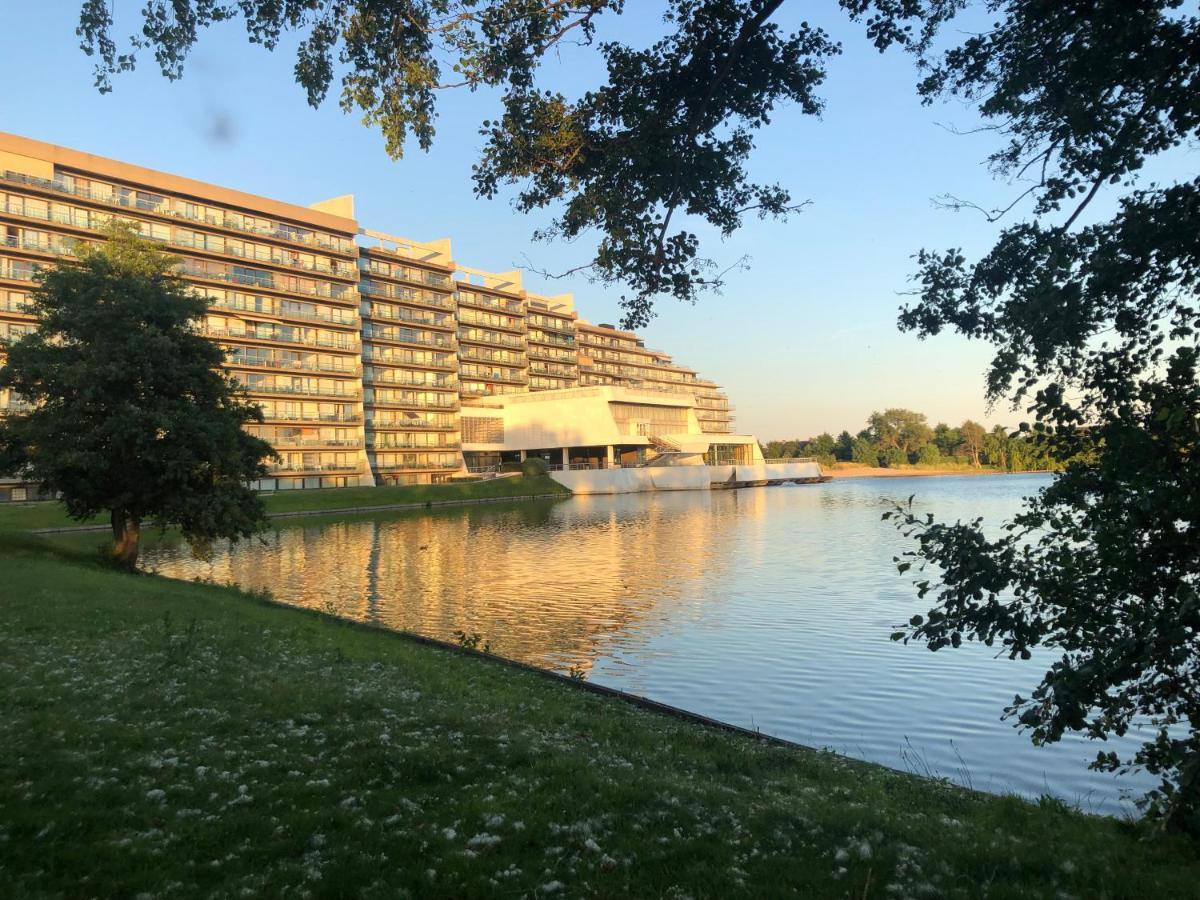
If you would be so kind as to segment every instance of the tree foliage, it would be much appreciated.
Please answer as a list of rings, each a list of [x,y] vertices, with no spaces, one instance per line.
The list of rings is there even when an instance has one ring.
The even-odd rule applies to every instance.
[[[755,131],[768,123],[779,104],[792,103],[811,116],[822,111],[817,93],[827,60],[840,51],[822,30],[804,24],[786,34],[772,20],[784,0],[662,0],[666,36],[643,49],[609,39],[596,45],[606,67],[606,82],[576,98],[539,87],[538,72],[546,55],[570,40],[592,43],[600,17],[620,15],[623,0],[147,0],[138,34],[121,46],[108,0],[83,0],[78,31],[85,52],[98,57],[97,86],[109,91],[113,75],[133,68],[139,51],[151,51],[165,76],[177,79],[202,30],[217,22],[242,19],[251,41],[273,49],[287,31],[302,36],[294,73],[312,106],[321,104],[341,71],[340,106],[382,130],[389,154],[398,158],[411,140],[424,150],[432,146],[438,94],[449,88],[496,88],[502,96],[496,118],[481,123],[485,146],[475,170],[475,191],[486,198],[517,184],[516,209],[525,212],[553,206],[557,218],[536,236],[571,241],[593,232],[600,235],[595,255],[583,268],[604,282],[624,284],[624,326],[639,327],[651,318],[654,298],[666,295],[689,301],[721,282],[721,267],[703,255],[689,216],[730,236],[748,213],[781,217],[801,207],[782,185],[753,183],[746,168]]]
[[[874,466],[904,466],[913,464],[925,467],[934,467],[966,463],[1009,472],[1052,470],[1061,465],[1047,454],[1041,442],[1032,433],[1014,432],[998,425],[989,433],[978,423],[966,419],[957,429],[941,423],[931,430],[924,414],[901,408],[893,408],[880,412],[873,412],[868,418],[868,426],[855,437],[845,430],[836,439],[827,433],[809,439],[773,440],[764,445],[763,452],[767,458],[814,457],[825,466],[844,461]]]
[[[33,409],[0,419],[0,471],[18,472],[58,493],[72,518],[83,519],[109,512],[117,561],[131,568],[136,564],[140,526],[145,519],[174,524],[197,547],[219,537],[238,538],[250,535],[265,522],[265,507],[247,483],[267,474],[262,460],[275,454],[268,444],[242,430],[243,423],[262,420],[261,408],[243,399],[234,381],[220,371],[224,351],[192,327],[204,315],[208,301],[195,295],[172,271],[173,260],[139,237],[127,223],[110,225],[106,243],[41,272],[31,296],[38,327],[7,347],[7,364],[0,369],[0,385],[32,401]]]
[[[898,523],[918,541],[902,568],[934,564],[940,575],[920,582],[920,596],[933,595],[934,607],[904,630],[934,650],[974,638],[1021,658],[1042,647],[1057,657],[1030,697],[1016,697],[1007,712],[1043,743],[1075,731],[1100,740],[1144,727],[1150,736],[1130,758],[1100,751],[1093,765],[1108,771],[1142,766],[1162,779],[1147,799],[1148,811],[1169,826],[1200,834],[1200,412],[1197,280],[1200,275],[1200,181],[1182,150],[1195,141],[1200,120],[1200,21],[1175,0],[1126,3],[1115,0],[991,0],[992,27],[938,53],[936,37],[964,4],[955,0],[855,0],[845,4],[864,19],[879,46],[906,45],[927,68],[919,89],[927,100],[947,95],[969,101],[1004,142],[989,161],[1000,176],[1028,185],[1009,208],[983,211],[1002,225],[992,250],[973,262],[957,249],[919,253],[918,300],[901,314],[901,327],[923,336],[949,329],[991,343],[996,351],[987,376],[988,397],[1027,405],[1034,441],[1067,467],[999,536],[988,536],[980,522],[945,524],[904,510]],[[1162,171],[1192,170],[1175,182],[1148,182],[1140,172],[1152,162]]]

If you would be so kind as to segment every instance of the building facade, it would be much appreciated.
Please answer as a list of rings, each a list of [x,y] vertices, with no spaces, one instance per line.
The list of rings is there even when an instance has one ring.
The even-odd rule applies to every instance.
[[[0,132],[0,364],[4,342],[21,336],[36,324],[26,305],[36,271],[101,240],[100,229],[114,218],[126,220],[180,259],[179,274],[212,304],[202,329],[226,350],[226,367],[264,411],[264,422],[247,427],[273,445],[281,457],[259,487],[264,490],[435,482],[522,450],[489,440],[488,405],[513,395],[609,386],[669,400],[648,407],[688,410],[690,427],[706,437],[713,460],[746,442],[733,434],[732,409],[719,386],[644,344],[634,333],[580,320],[570,295],[543,297],[525,292],[519,272],[492,273],[456,263],[448,240],[422,243],[359,227],[350,196],[300,207]],[[0,483],[0,499],[24,499],[29,488],[12,479]],[[26,408],[26,400],[0,392],[0,415]],[[633,444],[653,449],[645,432]],[[606,455],[587,459],[620,464]]]

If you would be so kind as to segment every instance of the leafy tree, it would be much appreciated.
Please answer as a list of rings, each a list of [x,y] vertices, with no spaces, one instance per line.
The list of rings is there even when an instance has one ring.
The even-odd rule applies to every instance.
[[[848,461],[852,459],[853,453],[853,439],[848,431],[844,430],[838,436],[834,450],[834,455],[837,460],[844,461]]]
[[[816,91],[824,79],[826,62],[841,50],[822,30],[803,23],[788,34],[772,21],[784,0],[660,0],[667,35],[644,50],[613,40],[598,43],[607,79],[576,99],[538,85],[541,60],[572,42],[591,44],[601,18],[622,13],[625,0],[288,0],[147,0],[129,47],[118,46],[109,0],[82,0],[79,30],[84,51],[98,57],[97,85],[107,92],[113,75],[133,68],[139,51],[151,51],[167,78],[181,77],[186,58],[204,29],[217,22],[242,19],[251,41],[272,50],[287,31],[301,36],[294,73],[313,107],[322,103],[341,70],[341,106],[381,129],[389,154],[398,158],[411,140],[424,150],[432,146],[438,95],[449,88],[495,88],[501,93],[500,110],[480,127],[485,145],[474,176],[477,195],[493,198],[505,185],[520,185],[514,205],[521,213],[552,206],[559,211],[552,225],[535,236],[571,241],[593,230],[601,236],[593,258],[581,268],[604,281],[626,284],[624,325],[644,325],[652,315],[653,297],[664,294],[687,300],[722,282],[722,268],[702,255],[688,216],[729,236],[748,213],[782,218],[801,207],[783,186],[751,182],[746,167],[756,130],[768,123],[776,106],[790,102],[811,116],[823,110]]]
[[[868,428],[871,438],[881,451],[898,450],[904,455],[906,463],[909,456],[931,440],[932,434],[924,414],[901,408],[890,408],[881,413],[876,411],[868,417]]]
[[[951,427],[944,423],[938,423],[934,428],[932,440],[942,456],[951,457],[955,455],[962,441],[962,436],[960,430]]]
[[[920,448],[917,455],[917,463],[923,466],[935,467],[941,465],[944,461],[937,445],[933,443],[929,443]]]
[[[879,453],[878,449],[874,443],[868,439],[860,436],[855,438],[852,445],[852,460],[857,463],[869,466],[878,466],[880,463]]]
[[[832,462],[836,445],[835,439],[828,433],[823,433],[808,441],[804,449],[804,455],[809,455],[814,457]]]
[[[981,467],[981,458],[984,451],[984,440],[986,433],[983,426],[972,420],[965,420],[959,428],[962,450],[970,459],[973,465],[977,467]]]
[[[884,465],[890,468],[894,468],[906,465],[910,462],[908,454],[898,447],[891,447],[885,450],[880,453]]]
[[[984,437],[984,454],[989,465],[1006,470],[1010,467],[1009,453],[1010,437],[1007,431],[1003,426],[997,425],[988,433]]]
[[[1133,755],[1099,751],[1093,765],[1106,771],[1142,767],[1161,778],[1145,800],[1148,812],[1169,827],[1200,834],[1200,308],[1200,181],[1186,149],[1200,137],[1200,20],[1175,0],[995,0],[989,4],[989,27],[937,52],[938,37],[963,5],[952,0],[847,0],[881,49],[898,43],[912,50],[926,69],[919,90],[926,99],[947,95],[974,103],[983,121],[1004,143],[989,161],[1001,177],[1024,179],[1024,190],[1007,209],[983,211],[993,222],[1027,214],[1002,226],[993,249],[972,263],[959,249],[919,253],[919,299],[901,314],[901,327],[928,336],[950,328],[996,348],[986,379],[988,397],[1025,405],[1032,418],[1031,439],[1065,470],[998,535],[990,538],[979,521],[947,524],[905,510],[898,521],[918,542],[901,566],[934,564],[939,576],[919,582],[919,596],[933,595],[934,606],[900,634],[938,649],[973,639],[1002,646],[1008,656],[1027,658],[1040,647],[1056,657],[1030,697],[1016,697],[1006,712],[1043,744],[1074,731],[1099,740],[1142,726],[1149,735]]]
[[[110,225],[107,244],[79,249],[77,261],[66,261],[41,273],[30,297],[39,319],[36,329],[9,346],[7,363],[0,371],[0,384],[34,402],[33,409],[0,420],[0,471],[19,471],[59,493],[71,517],[81,520],[108,511],[112,529],[114,558],[128,569],[136,566],[142,522],[175,523],[197,548],[218,537],[247,537],[265,523],[264,505],[248,483],[267,474],[262,460],[275,454],[268,444],[242,430],[243,423],[263,420],[260,408],[242,398],[233,380],[219,371],[224,352],[192,327],[204,314],[209,302],[195,295],[172,271],[174,261],[137,236],[131,225]]]

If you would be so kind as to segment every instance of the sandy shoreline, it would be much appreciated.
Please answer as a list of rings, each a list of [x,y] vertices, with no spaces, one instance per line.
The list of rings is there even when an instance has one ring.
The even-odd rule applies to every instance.
[[[937,468],[919,469],[902,469],[862,466],[850,468],[822,468],[822,474],[835,479],[871,477],[922,477],[945,476],[992,476],[1022,474],[1036,474],[1032,472],[1013,472],[984,469],[941,469]]]

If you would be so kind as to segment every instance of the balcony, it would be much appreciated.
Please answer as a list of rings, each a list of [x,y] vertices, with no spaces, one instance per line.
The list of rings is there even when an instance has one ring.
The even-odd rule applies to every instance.
[[[380,285],[365,279],[359,282],[359,289],[362,294],[373,297],[379,297],[401,303],[406,303],[444,310],[453,310],[455,306],[453,299],[448,295],[441,295],[428,291],[416,290],[405,288],[395,288],[389,285]]]
[[[460,368],[460,378],[488,382],[496,382],[512,384],[528,384],[528,376],[523,372],[492,369],[484,370],[474,366],[465,365]]]
[[[359,341],[337,341],[319,337],[289,336],[251,331],[239,331],[205,326],[200,331],[207,336],[218,339],[294,344],[354,353],[360,350]]]
[[[422,327],[452,330],[456,328],[456,321],[452,315],[439,314],[421,310],[414,310],[403,307],[393,309],[374,303],[366,304],[361,316],[365,322],[377,320],[412,323]]]
[[[453,462],[435,462],[431,461],[426,463],[407,462],[376,464],[375,468],[381,472],[408,471],[458,471],[462,464],[457,460]]]
[[[279,385],[249,385],[243,382],[238,382],[240,388],[247,393],[257,395],[273,395],[277,394],[350,399],[355,400],[361,396],[361,389],[353,388],[343,390],[302,387],[298,387]]]
[[[460,342],[482,344],[523,351],[525,350],[525,343],[521,338],[508,335],[483,332],[472,332],[466,329],[460,329],[458,333]]]
[[[306,414],[302,413],[271,411],[264,409],[263,414],[264,421],[280,421],[349,424],[357,424],[363,421],[362,415],[354,413],[340,414]]]
[[[458,384],[457,378],[451,377],[443,377],[432,380],[426,380],[422,378],[409,378],[393,377],[402,374],[406,370],[392,369],[385,375],[378,373],[364,374],[363,381],[368,384],[375,385],[409,387],[423,388],[429,390],[443,390],[448,391],[456,389]]]
[[[576,370],[571,367],[550,367],[542,365],[531,364],[529,370],[530,376],[542,376],[547,377],[571,379],[575,378],[577,374]]]
[[[271,474],[290,473],[300,473],[359,472],[363,468],[357,464],[321,463],[303,463],[295,464],[283,463],[270,466],[267,471]]]
[[[518,334],[525,334],[528,329],[523,319],[507,319],[497,316],[491,316],[481,315],[470,310],[460,308],[458,317],[460,324],[490,329],[496,329]]]
[[[492,311],[497,311],[523,317],[525,313],[525,306],[521,300],[509,299],[468,291],[459,290],[455,296],[459,306],[467,306]]]
[[[354,314],[341,310],[315,310],[311,312],[299,310],[287,310],[270,305],[251,304],[211,297],[211,308],[253,315],[263,315],[283,319],[300,319],[306,321],[318,321],[338,326],[358,328],[358,322]]]
[[[459,425],[454,422],[432,422],[419,417],[415,419],[404,419],[382,420],[375,419],[368,421],[366,427],[369,432],[380,431],[458,431]]]
[[[172,208],[162,201],[141,200],[131,195],[90,189],[56,180],[49,180],[7,170],[0,173],[0,180],[47,192],[76,197],[118,208],[139,210],[158,215],[307,246],[313,246],[348,256],[354,255],[357,251],[352,240],[328,236],[293,226],[288,226],[277,223],[264,227],[247,224],[231,217],[193,214],[187,211]]]
[[[434,360],[419,359],[415,357],[396,355],[388,356],[382,355],[377,347],[368,347],[364,349],[363,361],[371,365],[378,366],[403,367],[432,370],[455,371],[457,367],[457,358],[452,356],[444,359]],[[370,351],[370,355],[365,351]]]
[[[360,439],[328,439],[272,438],[259,435],[261,439],[265,440],[277,449],[287,449],[311,447],[350,448],[362,448],[364,442]]]
[[[317,261],[307,262],[297,259],[292,259],[260,248],[247,249],[215,244],[211,245],[203,241],[188,240],[183,238],[173,237],[160,242],[171,246],[193,251],[242,259],[264,264],[324,274],[351,281],[358,281],[358,270],[348,263],[339,265]]]
[[[573,322],[568,321],[562,322],[539,315],[529,315],[528,320],[530,325],[539,328],[564,334],[568,334],[574,336],[576,333],[576,328]]]
[[[376,252],[378,248],[366,248],[366,252],[359,259],[359,270],[366,277],[379,277],[453,291],[453,283],[449,276],[424,270],[394,265],[388,265],[387,270],[372,266],[370,256]]]
[[[563,353],[563,352],[539,347],[532,344],[527,348],[527,354],[530,359],[538,359],[560,364],[573,366],[577,365],[577,356],[573,353]]]
[[[460,449],[462,443],[455,441],[437,445],[422,444],[407,441],[391,442],[376,442],[367,444],[367,450],[387,450],[420,451],[433,453]]]
[[[572,339],[559,336],[560,335],[531,333],[529,339],[530,343],[546,346],[560,347],[574,351],[577,346],[576,341]]]
[[[191,260],[184,260],[178,267],[179,274],[192,278],[235,284],[284,293],[323,297],[344,302],[356,301],[357,296],[353,287],[339,285],[343,290],[335,291],[333,285],[315,283],[304,285],[298,283],[293,285],[277,284],[271,273],[247,274],[216,270],[200,265]]]
[[[376,396],[365,402],[367,407],[373,409],[379,408],[396,409],[416,409],[440,412],[453,412],[461,408],[457,398],[448,403],[432,402],[425,400],[394,398],[381,398]]]
[[[451,352],[457,351],[457,342],[452,338],[441,335],[424,335],[415,333],[405,336],[399,331],[390,332],[376,328],[364,328],[362,335],[364,342],[380,343],[436,349]]]
[[[228,354],[225,363],[227,367],[254,368],[265,368],[289,370],[322,372],[340,375],[351,376],[359,374],[361,370],[359,366],[348,366],[341,363],[318,361],[286,360],[274,358],[247,358],[234,354]]]
[[[516,356],[508,351],[500,350],[492,350],[484,347],[464,346],[460,349],[459,355],[461,359],[515,368],[525,368],[527,363],[523,356]]]

